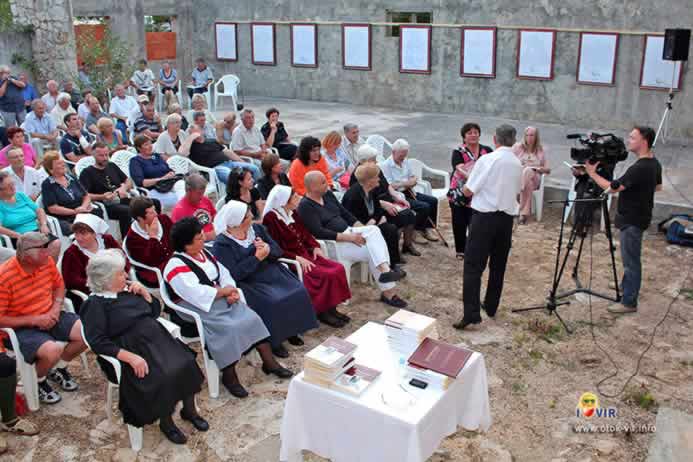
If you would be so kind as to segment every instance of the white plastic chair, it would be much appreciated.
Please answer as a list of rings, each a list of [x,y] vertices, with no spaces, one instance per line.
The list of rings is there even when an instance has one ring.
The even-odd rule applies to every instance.
[[[81,159],[75,164],[74,171],[77,178],[81,175],[81,172],[85,169],[90,166],[92,166],[95,164],[95,160],[93,156],[88,156]]]
[[[366,262],[354,262],[341,258],[341,255],[339,251],[339,247],[336,245],[336,241],[326,240],[317,240],[320,246],[322,251],[328,258],[336,261],[341,264],[345,269],[348,284],[351,288],[351,270],[353,265],[360,265],[360,275],[362,283],[368,283],[370,278],[368,263]]]
[[[376,159],[378,163],[383,162],[392,152],[392,145],[385,137],[375,134],[370,136],[366,139],[366,143],[374,148],[378,151],[378,155]]]
[[[14,329],[5,327],[0,329],[6,333],[9,337],[11,346],[13,351],[11,352],[15,358],[22,382],[24,394],[26,398],[29,409],[36,412],[40,406],[39,401],[38,382],[38,378],[35,365],[25,361],[20,349],[19,342]],[[86,374],[89,374],[88,363],[86,353],[82,352],[80,356],[82,362],[82,366]],[[66,298],[63,305],[63,311],[74,313],[74,309],[70,300]],[[64,345],[68,342],[56,342]]]
[[[212,96],[212,92],[215,86],[215,82],[213,80],[207,88],[207,92],[201,93],[205,97],[207,104],[208,109],[213,112],[217,109],[211,105],[213,104]],[[192,103],[191,105],[192,100],[187,93],[187,88],[194,88],[193,84],[186,87],[186,96],[188,96],[188,107],[192,109]]]
[[[209,177],[209,181],[205,193],[205,195],[209,196],[213,194],[220,198],[222,194],[222,188],[221,183],[218,179],[215,169],[196,164],[188,158],[180,155],[173,155],[167,161],[168,165],[174,173],[184,175],[189,174],[191,170],[195,170],[206,173]],[[224,187],[224,196],[225,194],[225,185]]]
[[[447,193],[450,187],[450,180],[449,173],[442,170],[434,169],[417,159],[411,158],[408,161],[413,173],[418,179],[415,190],[434,197],[438,200],[437,217],[437,223],[439,223],[441,210],[444,204],[447,200]],[[423,178],[425,176],[431,178],[440,178],[443,182],[443,188],[432,188],[431,183]]]
[[[130,171],[130,160],[138,154],[132,152],[128,150],[120,150],[112,154],[110,161],[117,165],[124,174],[129,178],[131,178]]]
[[[15,246],[13,245],[10,237],[6,235],[0,234],[0,246],[10,249],[15,249]]]
[[[60,239],[62,251],[68,246],[69,246],[71,242],[69,238],[63,234],[61,226],[59,221],[55,216],[49,215],[46,209],[44,208],[41,195],[39,195],[35,201],[38,207],[43,209],[46,213],[47,223],[50,233],[54,235]]]
[[[215,110],[218,110],[218,102],[220,97],[230,97],[232,100],[233,113],[237,112],[237,105],[238,95],[237,90],[241,80],[235,75],[231,74],[227,74],[214,84],[214,106]],[[224,88],[223,92],[219,90],[220,85]]]

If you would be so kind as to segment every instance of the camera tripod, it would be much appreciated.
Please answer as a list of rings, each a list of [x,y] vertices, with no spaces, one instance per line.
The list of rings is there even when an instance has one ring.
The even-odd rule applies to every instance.
[[[579,279],[579,266],[587,234],[592,232],[592,224],[593,210],[589,210],[589,214],[579,214],[575,210],[575,221],[567,241],[565,254],[563,252],[563,240],[565,225],[565,220],[561,219],[561,224],[554,269],[553,280],[550,292],[543,304],[529,307],[512,309],[512,313],[547,309],[549,314],[554,314],[568,333],[573,333],[558,312],[558,307],[570,304],[570,300],[561,300],[578,293],[584,293],[618,303],[621,299],[616,268],[613,240],[608,211],[607,196],[598,198],[590,199],[580,199],[560,201],[549,201],[549,203],[558,203],[563,202],[563,218],[570,203],[582,203],[589,204],[600,203],[604,219],[606,237],[607,237],[615,286],[615,297],[595,292],[589,287],[583,287]],[[558,293],[558,288],[566,267],[569,256],[578,238],[580,239],[576,261],[572,271],[572,277],[577,288],[563,292]]]

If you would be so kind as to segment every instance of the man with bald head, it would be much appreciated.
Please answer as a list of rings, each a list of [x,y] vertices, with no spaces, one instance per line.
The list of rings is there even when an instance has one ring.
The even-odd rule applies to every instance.
[[[39,400],[47,404],[57,403],[61,398],[59,393],[53,389],[46,379],[58,384],[65,391],[75,391],[79,387],[67,370],[67,363],[84,351],[86,347],[81,335],[81,322],[76,314],[62,311],[65,295],[64,283],[54,261],[49,255],[49,246],[55,238],[36,232],[22,234],[18,240],[16,255],[0,265],[0,327],[14,328],[25,361],[35,363],[39,384]]]
[[[349,211],[344,208],[329,189],[326,177],[320,171],[311,171],[304,176],[304,184],[307,191],[298,208],[298,213],[307,228],[315,238],[335,241],[342,258],[352,262],[368,262],[370,271],[381,291],[381,302],[397,308],[405,308],[408,304],[395,293],[395,282],[406,276],[404,271],[390,265],[390,257],[386,243],[378,227],[361,224]]]

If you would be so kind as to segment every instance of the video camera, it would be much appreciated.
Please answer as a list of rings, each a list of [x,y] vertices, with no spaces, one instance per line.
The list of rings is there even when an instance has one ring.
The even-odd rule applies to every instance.
[[[571,148],[570,154],[571,158],[579,164],[600,162],[600,163],[613,166],[618,162],[626,159],[628,155],[623,139],[616,136],[610,133],[606,134],[592,133],[586,134],[571,134],[567,135],[567,139],[577,139],[585,148]]]

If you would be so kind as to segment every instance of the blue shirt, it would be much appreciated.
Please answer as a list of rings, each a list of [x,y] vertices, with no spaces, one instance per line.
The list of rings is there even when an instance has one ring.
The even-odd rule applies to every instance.
[[[0,200],[0,224],[4,227],[21,234],[38,230],[36,211],[38,207],[27,195],[21,192],[15,192],[16,203],[12,204]]]
[[[29,133],[37,133],[43,135],[48,135],[57,129],[56,124],[52,117],[46,112],[41,119],[33,111],[26,116],[24,124],[25,131]]]
[[[177,71],[171,67],[171,71],[169,76],[167,77],[165,76],[163,68],[159,70],[159,79],[162,83],[163,85],[170,88],[177,79]]]
[[[86,152],[81,145],[80,140],[81,139],[74,136],[67,132],[61,139],[60,144],[60,148],[61,152],[65,157],[68,153],[72,153],[78,156],[86,155]],[[84,137],[89,144],[93,142],[95,138],[91,134],[84,130],[81,130],[80,137]]]
[[[196,87],[200,87],[205,86],[209,80],[213,80],[213,75],[211,71],[208,67],[201,71],[196,67],[192,72],[192,79]]]
[[[334,160],[323,150],[322,155],[326,160],[328,165],[329,171],[336,168],[341,167],[344,169],[340,172],[331,176],[334,181],[338,181],[340,177],[346,173],[349,167],[349,161],[345,152],[340,146],[336,150],[336,160]]]
[[[139,155],[133,157],[130,161],[130,170],[131,178],[137,187],[144,187],[143,184],[144,179],[151,179],[160,178],[167,174],[171,170],[166,161],[158,154],[154,153],[151,158],[147,159]]]
[[[39,96],[34,86],[28,83],[27,83],[25,87],[22,92],[24,101],[28,101],[30,102],[34,100],[35,99],[39,98]]]
[[[0,110],[4,112],[19,112],[24,111],[24,106],[23,89],[17,86],[13,82],[8,82],[6,87],[5,94],[0,99]],[[0,82],[0,87],[5,82],[4,80]]]

